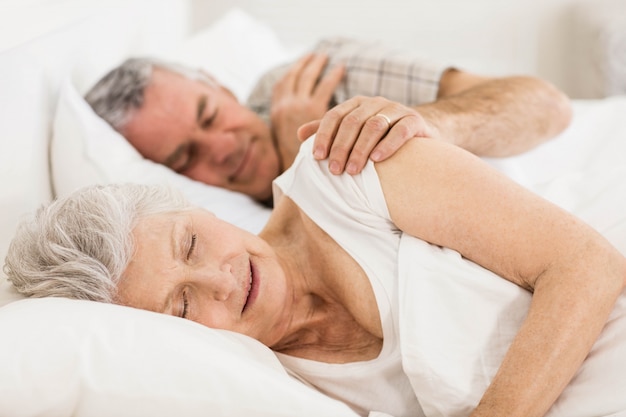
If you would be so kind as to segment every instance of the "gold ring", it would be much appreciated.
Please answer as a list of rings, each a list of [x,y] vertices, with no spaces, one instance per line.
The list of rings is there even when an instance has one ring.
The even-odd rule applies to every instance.
[[[391,125],[391,119],[387,116],[381,113],[379,113],[374,116],[379,116],[383,118],[387,123],[390,127]]]

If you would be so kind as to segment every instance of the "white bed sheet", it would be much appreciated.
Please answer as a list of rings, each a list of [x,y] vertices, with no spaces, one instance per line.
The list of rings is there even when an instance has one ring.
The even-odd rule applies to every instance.
[[[152,313],[122,310],[118,306],[86,305],[68,300],[28,300],[0,308],[0,357],[13,359],[0,361],[0,415],[22,416],[74,414],[80,416],[113,415],[146,416],[171,415],[176,408],[175,402],[154,408],[153,393],[133,391],[133,384],[93,388],[92,384],[102,380],[123,382],[125,375],[122,369],[101,366],[108,363],[137,363],[149,370],[154,384],[183,389],[193,383],[197,396],[186,397],[187,416],[211,413],[202,407],[210,407],[202,389],[220,380],[221,372],[232,372],[228,367],[212,370],[202,357],[204,376],[193,375],[194,355],[202,356],[203,343],[229,350],[221,336],[197,335],[202,331],[188,323],[178,329],[177,320]],[[64,159],[62,152],[56,154],[57,179],[49,178],[47,146],[54,118],[58,142],[62,140],[86,150],[90,145],[85,141],[104,136],[111,138],[116,133],[92,122],[77,92],[82,92],[102,69],[104,55],[80,69],[80,61],[69,50],[73,42],[93,38],[80,36],[90,25],[83,21],[81,30],[55,33],[50,39],[65,42],[61,46],[43,39],[41,46],[49,52],[36,56],[37,48],[5,52],[0,57],[4,97],[1,103],[4,113],[15,116],[1,124],[0,154],[2,175],[1,200],[4,217],[1,247],[3,257],[19,216],[53,197],[50,182],[62,194],[81,184],[68,181],[79,179],[93,181],[82,164],[93,164],[93,155],[74,150],[75,160]],[[619,199],[623,196],[612,192],[616,174],[624,164],[626,128],[622,118],[626,110],[626,96],[607,100],[574,102],[575,114],[573,125],[557,139],[523,156],[489,162],[530,188],[539,191],[554,201],[587,217],[608,232],[619,230],[602,207],[596,209],[585,203],[598,198]],[[235,10],[179,49],[180,58],[205,67],[235,91],[241,99],[251,87],[256,75],[250,69],[251,58],[264,69],[294,57],[265,25],[239,10]],[[252,385],[245,391],[235,382],[221,385],[224,407],[258,405],[259,415],[281,415],[281,384],[291,384],[279,372],[271,375],[255,374],[267,384],[263,400],[256,397]],[[300,390],[299,386],[287,387],[303,400],[283,405],[293,415],[314,415],[353,416],[345,407]],[[159,328],[168,328],[192,346],[183,362],[189,366],[174,374],[153,372],[160,366],[177,363],[176,351],[160,351],[160,344],[168,346],[170,334],[159,334]],[[242,373],[249,372],[256,357],[271,368],[266,350],[252,344],[249,365],[238,365],[233,355],[228,363]],[[19,297],[12,293],[3,276],[0,286],[0,306]],[[194,52],[212,42],[214,47],[205,50],[222,53],[220,64]],[[122,50],[107,50],[106,55],[111,62],[123,55]],[[98,176],[115,168],[90,165]],[[133,155],[120,151],[117,157],[143,163]],[[120,342],[132,336],[136,342],[122,350]],[[46,371],[27,364],[58,364]],[[625,233],[614,232],[614,243],[621,245]],[[60,380],[69,381],[62,396],[58,395]],[[132,408],[106,408],[135,402]],[[155,330],[149,334],[138,331],[144,326]],[[145,377],[134,372],[127,381]],[[55,57],[71,57],[64,62],[54,62]],[[131,43],[115,38],[128,50]],[[168,172],[164,180],[176,182]],[[243,206],[256,204],[237,199]],[[176,384],[183,375],[190,380]],[[66,94],[58,101],[62,87]],[[70,62],[78,66],[70,71]],[[57,46],[62,53],[54,55]],[[221,415],[230,415],[222,408]],[[39,63],[49,57],[44,66]],[[172,399],[178,393],[170,391]],[[109,163],[98,159],[97,164]],[[594,187],[605,186],[598,192]],[[105,176],[103,182],[114,178]]]
[[[574,117],[570,126],[558,137],[532,151],[519,156],[500,160],[489,160],[493,165],[533,191],[580,217],[606,236],[622,253],[626,253],[626,232],[623,215],[626,210],[626,174],[626,125],[623,118],[626,113],[626,96],[616,96],[599,100],[573,100]]]
[[[411,377],[412,384],[427,415],[453,417],[467,415],[476,405],[489,384],[527,312],[531,301],[531,294],[523,289],[464,259],[457,252],[432,246],[410,237],[403,237],[399,257],[419,258],[419,265],[400,271],[401,323],[403,365]],[[608,322],[584,364],[547,415],[551,417],[582,417],[626,414],[626,341],[626,291],[618,301]],[[626,166],[608,166],[563,175],[542,184],[540,193],[588,221],[626,255]]]
[[[419,257],[421,265],[401,271],[401,327],[404,365],[410,375],[413,386],[427,415],[453,417],[467,415],[475,407],[496,371],[511,341],[526,315],[531,299],[530,293],[461,258],[457,252],[432,246],[406,236],[402,241],[400,257]],[[626,110],[626,97],[614,97],[606,100],[574,101],[574,123],[556,139],[526,154],[517,157],[490,161],[495,166],[540,195],[582,218],[607,238],[626,257],[626,123],[622,120]],[[618,416],[626,415],[626,359],[626,292],[617,303],[608,323],[583,366],[547,415],[551,417]],[[500,322],[499,317],[507,317],[507,326]]]

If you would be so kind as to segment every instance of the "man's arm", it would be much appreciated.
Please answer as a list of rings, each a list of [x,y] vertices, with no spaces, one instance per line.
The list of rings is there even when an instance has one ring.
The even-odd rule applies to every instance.
[[[487,78],[454,69],[450,69],[442,76],[437,101],[415,107],[422,116],[438,130],[438,138],[455,138],[455,144],[479,156],[500,157],[514,155],[530,149],[552,138],[564,130],[570,123],[572,112],[569,100],[566,95],[552,85],[538,78],[521,76],[498,78]]]
[[[380,97],[355,97],[333,108],[320,120],[303,125],[298,132],[300,139],[304,139],[317,132],[314,149],[319,159],[328,157],[334,173],[341,173],[346,166],[349,173],[360,172],[369,156],[375,161],[384,160],[390,156],[411,137],[429,137],[448,141],[452,138],[455,144],[479,156],[498,157],[514,155],[533,148],[555,136],[567,127],[571,119],[571,107],[568,97],[550,84],[535,77],[521,77],[487,78],[450,68],[442,75],[436,100],[430,103],[418,105],[410,108]],[[380,114],[385,115],[389,122],[382,118]]]
[[[249,105],[257,110],[268,108],[275,140],[285,169],[290,166],[299,148],[299,142],[316,133],[315,147],[318,159],[328,158],[333,172],[359,173],[368,159],[379,161],[388,158],[412,137],[454,138],[464,140],[455,144],[481,156],[497,157],[513,155],[532,148],[558,134],[568,125],[571,118],[571,110],[568,98],[552,85],[538,78],[528,77],[488,78],[429,62],[404,51],[397,51],[386,46],[347,39],[328,39],[319,44],[315,54],[309,54],[293,64],[269,73],[252,94]],[[324,114],[334,98],[341,104]],[[273,86],[270,105],[266,100],[269,86]]]

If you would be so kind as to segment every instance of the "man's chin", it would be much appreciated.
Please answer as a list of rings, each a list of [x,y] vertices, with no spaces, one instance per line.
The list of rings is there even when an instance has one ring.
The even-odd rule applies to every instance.
[[[271,186],[270,186],[268,191],[263,193],[258,194],[257,197],[253,197],[256,201],[263,205],[267,207],[273,208],[273,198],[271,190]]]

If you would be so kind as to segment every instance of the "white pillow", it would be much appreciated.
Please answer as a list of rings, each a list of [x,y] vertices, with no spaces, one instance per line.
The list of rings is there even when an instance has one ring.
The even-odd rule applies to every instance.
[[[231,332],[210,329],[193,322],[161,314],[114,305],[57,298],[20,300],[0,309],[0,334],[15,336],[3,339],[0,348],[0,415],[16,417],[45,416],[162,417],[183,416],[298,416],[303,417],[336,416],[357,417],[355,413],[342,403],[325,396],[287,375],[271,350],[251,338]]]
[[[43,80],[43,71],[28,61],[26,53],[22,54],[20,50],[16,49],[0,54],[0,88],[2,92],[0,103],[0,133],[0,209],[2,214],[0,218],[0,262],[4,264],[4,259],[18,223],[24,213],[35,210],[41,202],[50,200],[51,194],[47,160],[47,128],[51,122],[51,115],[39,110],[49,108],[48,91]],[[21,298],[11,287],[0,267],[0,306],[17,299]]]
[[[246,196],[191,180],[168,169],[145,159],[128,144],[124,138],[96,115],[84,100],[76,87],[78,80],[85,77],[81,68],[74,68],[74,78],[68,78],[62,87],[55,117],[51,153],[52,179],[55,195],[64,196],[83,186],[116,182],[163,183],[171,184],[182,190],[193,203],[209,210],[225,220],[254,233],[260,231],[270,214],[270,210]],[[270,68],[282,63],[290,57],[270,28],[238,9],[234,9],[219,19],[214,25],[183,42],[177,50],[166,58],[204,69],[213,74],[236,94],[243,101],[260,75]]]
[[[13,47],[0,52],[0,89],[2,96],[0,103],[0,184],[0,262],[3,261],[17,224],[24,213],[32,212],[41,204],[53,197],[49,165],[49,143],[52,132],[52,124],[61,82],[76,66],[80,65],[82,74],[76,82],[88,82],[86,75],[101,71],[128,54],[151,53],[170,50],[182,40],[188,26],[188,5],[179,0],[143,0],[96,2],[70,1],[38,1],[38,7],[33,7],[32,2],[15,2],[15,7],[0,7],[4,21],[11,24],[0,29],[10,42],[15,35]],[[0,306],[18,297],[9,287],[4,274],[0,271]]]
[[[227,332],[212,330],[194,323],[154,313],[111,305],[61,299],[29,299],[13,302],[0,308],[0,416],[116,416],[120,417],[199,416],[357,416],[344,405],[328,398],[288,376],[269,349],[248,338]],[[80,53],[82,68],[74,68],[75,79],[65,79],[54,118],[54,139],[51,144],[52,183],[58,195],[64,195],[83,185],[121,181],[172,183],[182,189],[193,202],[244,228],[256,232],[265,222],[270,210],[259,206],[247,197],[197,183],[141,158],[125,140],[92,112],[73,84],[83,86],[94,66],[91,59]],[[69,71],[70,60],[56,49],[47,47],[51,72],[43,73],[28,52],[19,60],[12,59],[15,54],[0,54],[0,61],[8,64],[0,68],[5,84],[16,99],[5,101],[6,114],[14,114],[16,102],[29,117],[27,124],[20,116],[7,119],[10,129],[3,129],[6,138],[21,139],[0,141],[6,175],[2,209],[10,209],[1,247],[3,255],[20,212],[33,211],[40,203],[50,199],[46,142],[60,80]],[[71,32],[58,44],[71,52],[76,46],[71,39],[93,48],[98,45]],[[17,297],[4,279],[0,284],[0,305]],[[249,25],[248,40],[255,41],[255,54],[263,54],[263,36],[254,39],[254,25]],[[228,51],[245,56],[251,51],[243,43]],[[121,44],[109,42],[114,53]],[[41,84],[45,81],[55,81],[51,88]],[[239,92],[249,87],[242,82]],[[30,136],[24,141],[24,128]],[[97,56],[105,55],[99,47]],[[19,142],[27,147],[15,148]]]
[[[295,58],[300,53],[300,49],[288,50],[270,27],[240,9],[234,8],[218,19],[213,25],[199,32],[185,41],[173,52],[167,55],[167,59],[184,63],[190,66],[204,69],[213,75],[236,95],[240,101],[244,102],[261,75],[273,68]]]
[[[255,233],[261,230],[271,211],[247,196],[220,188],[211,186],[192,180],[165,167],[143,158],[125,139],[102,119],[96,115],[88,104],[78,93],[68,77],[62,87],[55,117],[53,138],[51,144],[51,162],[52,178],[55,195],[64,196],[81,187],[93,184],[102,184],[118,182],[128,182],[152,184],[170,184],[180,189],[194,204],[206,208],[225,220]]]

